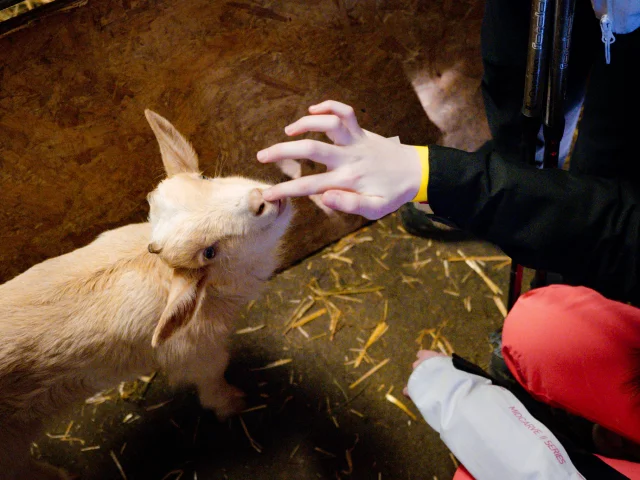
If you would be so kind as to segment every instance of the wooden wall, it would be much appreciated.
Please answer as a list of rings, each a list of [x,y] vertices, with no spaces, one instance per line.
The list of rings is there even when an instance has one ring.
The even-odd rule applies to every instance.
[[[285,138],[282,128],[305,112],[308,105],[331,97],[354,105],[365,128],[412,143],[435,142],[441,134],[436,126],[429,121],[407,76],[407,61],[434,62],[425,52],[461,34],[445,27],[478,12],[475,2],[296,0],[242,2],[211,0],[90,0],[86,6],[50,17],[0,39],[0,282],[5,281],[37,262],[84,245],[103,230],[146,219],[146,195],[163,175],[156,143],[142,112],[148,107],[167,117],[193,142],[206,172],[222,171],[223,175],[238,174],[275,181],[285,179],[275,167],[257,164],[255,151]],[[306,199],[299,201],[296,225],[289,235],[285,264],[291,263],[363,224],[360,218],[341,216],[331,219]],[[437,54],[446,64],[477,49],[475,36],[466,50],[443,49]]]

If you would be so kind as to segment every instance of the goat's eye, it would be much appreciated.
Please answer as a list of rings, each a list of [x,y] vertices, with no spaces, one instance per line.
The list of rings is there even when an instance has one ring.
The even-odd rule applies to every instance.
[[[206,180],[210,179],[208,178],[210,177],[205,176],[207,175],[201,174],[201,179]]]
[[[214,246],[208,246],[203,252],[203,256],[208,260],[210,260],[214,258],[216,254],[216,251]]]

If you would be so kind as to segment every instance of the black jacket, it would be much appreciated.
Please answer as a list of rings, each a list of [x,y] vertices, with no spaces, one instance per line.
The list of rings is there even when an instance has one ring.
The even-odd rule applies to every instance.
[[[585,285],[597,290],[610,298],[627,301],[640,305],[640,283],[637,278],[640,271],[640,185],[629,180],[606,179],[559,170],[541,170],[519,163],[507,162],[489,148],[473,153],[437,146],[430,146],[430,177],[428,191],[429,202],[436,215],[447,218],[466,230],[499,246],[519,264],[560,273],[570,283]]]

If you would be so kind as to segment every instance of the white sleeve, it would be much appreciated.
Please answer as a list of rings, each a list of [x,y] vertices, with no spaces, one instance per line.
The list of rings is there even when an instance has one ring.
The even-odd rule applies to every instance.
[[[434,357],[423,362],[413,371],[408,383],[409,395],[431,427],[437,431],[446,445],[477,480],[507,479],[512,480],[547,480],[580,479],[584,478],[574,467],[565,449],[551,432],[531,415],[512,393],[505,389],[494,385],[487,379],[458,370],[453,365],[451,357]]]

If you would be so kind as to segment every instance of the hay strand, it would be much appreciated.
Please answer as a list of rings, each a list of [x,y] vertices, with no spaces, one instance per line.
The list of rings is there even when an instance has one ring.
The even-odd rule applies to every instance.
[[[449,257],[446,259],[450,262],[460,262],[469,260],[473,261],[498,262],[502,262],[511,261],[510,257],[502,255],[490,256],[466,256],[462,255],[457,257]]]
[[[301,327],[323,315],[328,312],[326,308],[323,308],[306,316],[290,324],[286,329],[284,333],[288,333],[292,329],[296,328]]]
[[[482,278],[485,283],[495,295],[502,294],[502,290],[489,278],[481,268],[474,260],[470,260],[466,259],[465,263]],[[459,249],[457,250],[461,257],[465,257],[464,253]]]
[[[258,453],[262,453],[262,446],[252,438],[250,434],[242,417],[240,415],[239,419],[245,434],[251,445]]]
[[[127,477],[122,466],[119,461],[115,453],[111,449],[110,454],[110,455],[121,475],[124,480],[127,480]]]
[[[270,369],[282,366],[288,364],[292,362],[292,361],[291,357],[286,359],[281,359],[270,363],[262,367],[255,368],[250,370],[251,371],[261,371]]]
[[[507,309],[504,304],[501,298],[497,296],[493,295],[493,299],[496,306],[503,316],[505,319],[508,313]]]
[[[389,327],[389,326],[386,322],[382,321],[377,325],[364,345],[355,361],[354,368],[358,368],[362,362],[367,352],[367,349],[373,345],[377,341],[385,334]]]
[[[235,334],[238,335],[246,334],[255,332],[256,331],[263,329],[265,326],[265,324],[261,324],[256,326],[243,328],[243,329],[236,330]]]
[[[407,415],[414,421],[417,421],[417,418],[415,414],[408,409],[404,403],[403,403],[395,397],[389,393],[388,392],[385,396],[385,397],[389,402],[393,404],[401,410]]]
[[[349,386],[349,390],[354,388],[383,367],[390,361],[390,358],[387,358],[372,368],[363,375]]]

